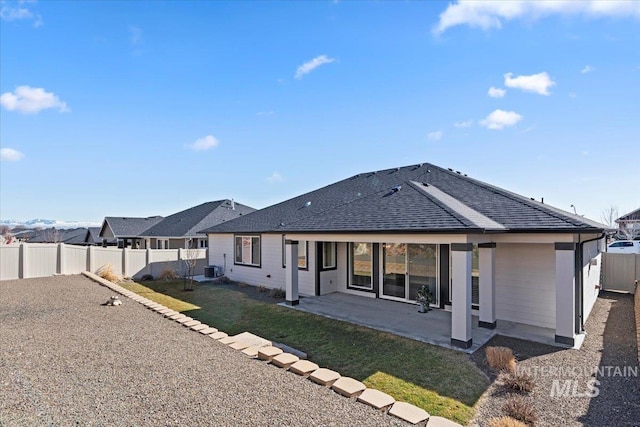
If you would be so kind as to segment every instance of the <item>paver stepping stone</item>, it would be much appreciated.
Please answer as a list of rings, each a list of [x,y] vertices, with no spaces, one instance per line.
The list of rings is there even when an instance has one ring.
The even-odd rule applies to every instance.
[[[212,327],[209,327],[201,330],[198,331],[202,334],[207,335],[214,333],[219,331],[217,329]]]
[[[193,326],[189,329],[196,331],[204,330],[205,329],[209,327],[208,325],[200,323],[200,324]]]
[[[183,324],[185,323],[194,320],[191,318],[186,316],[183,318],[176,319],[177,322]]]
[[[319,366],[316,364],[307,360],[299,360],[290,366],[289,370],[299,375],[304,376],[308,376],[313,372],[319,369]]]
[[[225,345],[229,345],[235,342],[237,342],[236,341],[235,337],[233,337],[227,336],[227,337],[220,339],[219,342]]]
[[[219,340],[228,337],[228,336],[226,333],[219,331],[209,335],[209,337],[214,338],[212,339]]]
[[[180,313],[173,310],[171,310],[164,313],[162,313],[164,317],[170,317]]]
[[[281,353],[273,358],[270,362],[274,365],[284,369],[288,369],[291,365],[300,360],[297,356],[289,353]]]
[[[390,406],[395,403],[395,399],[389,395],[378,390],[374,389],[366,389],[358,396],[357,400],[373,407],[377,409],[382,409]]]
[[[342,376],[338,373],[334,371],[325,368],[321,368],[310,374],[309,379],[318,384],[325,386],[330,386]]]
[[[408,403],[404,402],[395,402],[389,411],[389,414],[393,415],[408,422],[413,424],[417,424],[429,419],[430,415],[424,410]]]
[[[242,350],[243,355],[244,354],[248,356],[253,358],[257,357],[260,347],[248,347]]]
[[[186,318],[187,316],[181,313],[177,313],[168,317],[172,320],[176,320],[176,321],[183,318]]]
[[[258,358],[262,360],[270,361],[276,356],[284,352],[279,348],[272,346],[265,346],[267,347],[260,348],[258,352]]]
[[[333,383],[332,388],[333,390],[346,397],[350,398],[359,396],[367,387],[361,382],[349,377],[341,377]]]
[[[461,425],[445,418],[437,416],[431,416],[429,419],[428,423],[428,427],[462,427]]]
[[[164,315],[165,314],[170,312],[174,312],[175,314],[175,311],[169,308],[165,308],[163,309],[158,311],[159,313]]]
[[[271,341],[265,339],[248,332],[244,332],[234,336],[237,342],[241,342],[245,343],[250,347],[263,347],[272,345]]]
[[[183,323],[181,324],[186,327],[192,327],[200,324],[202,323],[194,319],[191,320]]]
[[[229,347],[234,349],[235,350],[243,350],[249,347],[250,346],[246,343],[239,341],[237,341],[230,344]]]

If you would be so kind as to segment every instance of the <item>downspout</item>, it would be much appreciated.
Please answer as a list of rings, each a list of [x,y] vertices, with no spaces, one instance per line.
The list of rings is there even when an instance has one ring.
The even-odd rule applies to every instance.
[[[576,289],[576,305],[575,332],[579,334],[584,332],[584,320],[583,316],[584,302],[584,295],[583,291],[584,287],[583,266],[584,257],[583,252],[584,248],[584,244],[604,238],[607,234],[603,231],[600,235],[594,238],[579,242],[576,251],[576,271],[578,279]]]

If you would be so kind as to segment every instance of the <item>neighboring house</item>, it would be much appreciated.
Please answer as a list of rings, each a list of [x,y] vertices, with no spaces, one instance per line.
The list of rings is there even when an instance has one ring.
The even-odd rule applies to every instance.
[[[208,246],[207,236],[200,231],[252,212],[256,209],[226,199],[206,203],[196,206],[166,217],[140,234],[140,237],[144,238],[146,247],[154,249],[204,248]]]
[[[29,239],[29,243],[61,243],[77,245],[85,245],[85,236],[87,232],[87,228],[81,227],[82,228],[66,229],[62,229],[50,228],[42,230],[37,230],[35,235]]]
[[[480,327],[495,328],[497,322],[504,320],[548,329],[558,343],[574,345],[583,332],[583,327],[599,292],[600,254],[604,248],[604,225],[468,177],[427,163],[359,174],[311,192],[207,229],[209,241],[209,264],[221,266],[230,279],[274,288],[285,287],[287,304],[298,304],[298,295],[321,295],[337,292],[414,303],[418,287],[426,284],[435,296],[434,307],[452,311],[451,344],[465,348],[471,347],[472,314],[478,314]]]
[[[629,240],[640,239],[640,208],[639,208],[615,220],[618,225],[618,232],[617,234],[619,238]]]
[[[116,239],[107,240],[100,237],[100,233],[101,227],[88,227],[86,233],[85,232],[84,244],[90,246],[113,246],[117,245]]]
[[[118,247],[130,247],[134,249],[145,249],[145,241],[140,237],[142,233],[162,220],[162,216],[155,216],[146,218],[132,217],[105,217],[99,233],[100,238],[107,241],[116,240]]]

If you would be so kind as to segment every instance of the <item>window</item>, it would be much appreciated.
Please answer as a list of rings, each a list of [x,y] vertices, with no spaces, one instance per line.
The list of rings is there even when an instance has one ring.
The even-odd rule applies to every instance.
[[[208,240],[206,239],[200,239],[199,242],[199,248],[207,248],[208,246]]]
[[[349,258],[350,264],[350,286],[358,288],[373,290],[373,282],[372,278],[373,274],[373,245],[370,243],[350,243],[350,254]]]
[[[157,249],[169,249],[169,244],[168,240],[164,239],[157,239]]]
[[[308,268],[308,262],[307,264],[308,254],[307,241],[301,240],[298,243],[298,269],[307,270]],[[283,234],[282,241],[282,263],[283,267],[286,267],[286,240]]]
[[[327,269],[331,269],[336,268],[336,242],[323,242],[322,249],[322,268],[326,270]]]
[[[261,247],[260,236],[235,236],[235,264],[240,264],[252,266],[261,266]]]

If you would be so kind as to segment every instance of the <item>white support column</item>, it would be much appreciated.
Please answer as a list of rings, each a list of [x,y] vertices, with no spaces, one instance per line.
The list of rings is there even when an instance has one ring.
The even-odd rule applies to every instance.
[[[298,286],[298,241],[290,240],[285,240],[286,262],[286,305],[299,305]]]
[[[495,294],[495,261],[496,243],[483,243],[478,245],[479,249],[479,326],[488,329],[495,329],[496,325]]]
[[[555,242],[556,266],[556,330],[555,341],[558,343],[574,346],[576,337],[575,330],[575,256],[576,244],[572,242]]]
[[[472,343],[472,330],[471,332],[472,316],[471,308],[472,300],[471,284],[472,264],[472,249],[473,245],[470,243],[452,243],[451,248],[452,270],[452,327],[451,344],[455,346],[467,349],[471,347]]]

